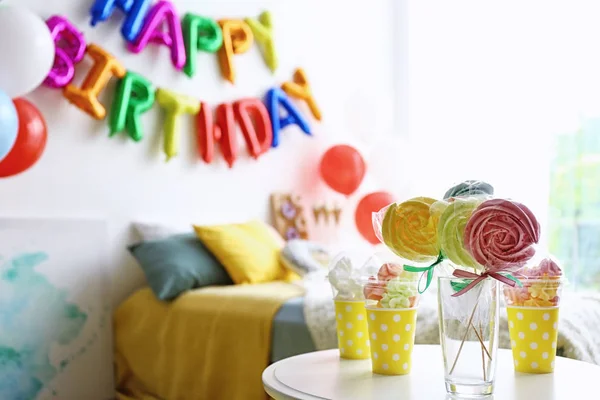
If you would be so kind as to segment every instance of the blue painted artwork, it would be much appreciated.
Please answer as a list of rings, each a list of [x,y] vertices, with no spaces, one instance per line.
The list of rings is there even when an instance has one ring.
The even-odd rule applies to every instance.
[[[0,392],[2,400],[34,400],[43,389],[51,388],[53,380],[66,369],[77,355],[68,356],[58,363],[51,362],[51,350],[55,345],[67,346],[80,336],[88,320],[88,314],[77,305],[69,301],[67,291],[56,287],[43,275],[36,271],[36,267],[48,260],[48,255],[43,252],[33,252],[19,255],[7,260],[0,260]],[[60,397],[55,390],[48,390],[55,396]],[[88,344],[93,344],[93,337]]]

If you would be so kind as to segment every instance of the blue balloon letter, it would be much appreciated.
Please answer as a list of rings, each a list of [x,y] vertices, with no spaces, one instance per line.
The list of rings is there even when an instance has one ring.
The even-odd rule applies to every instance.
[[[121,33],[127,41],[133,42],[137,37],[141,30],[147,12],[150,4],[150,0],[96,0],[91,9],[92,20],[90,25],[94,26],[99,22],[107,20],[113,13],[115,7],[119,7],[127,16],[122,26]]]
[[[291,102],[288,96],[280,88],[273,88],[268,91],[266,95],[266,106],[268,110],[272,125],[273,134],[272,147],[278,147],[279,141],[280,131],[289,125],[295,124],[299,126],[302,131],[309,135],[311,135],[310,127],[305,119]],[[280,113],[280,105],[284,108],[287,113],[286,117],[282,117]]]

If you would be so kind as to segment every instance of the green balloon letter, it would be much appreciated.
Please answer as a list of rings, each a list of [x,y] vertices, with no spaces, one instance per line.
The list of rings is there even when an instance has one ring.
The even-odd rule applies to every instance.
[[[193,77],[195,73],[197,64],[196,55],[199,50],[211,53],[215,53],[221,48],[223,41],[223,37],[221,29],[219,25],[215,20],[205,17],[188,13],[183,17],[182,24],[186,53],[186,63],[183,70],[188,77]]]
[[[138,74],[128,71],[122,80],[119,82],[112,105],[110,121],[110,136],[112,137],[117,133],[126,130],[131,138],[138,143],[143,137],[143,129],[141,125],[140,116],[151,108],[155,101],[155,89],[150,81]]]

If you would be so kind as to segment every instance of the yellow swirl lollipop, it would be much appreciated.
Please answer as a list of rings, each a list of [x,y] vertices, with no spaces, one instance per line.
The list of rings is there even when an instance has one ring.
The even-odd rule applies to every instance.
[[[396,254],[406,259],[417,262],[426,262],[438,256],[439,250],[437,232],[437,219],[430,212],[430,208],[437,200],[425,197],[417,197],[398,204],[392,204],[387,210],[382,223],[382,236],[386,245]]]
[[[466,225],[470,217],[483,200],[475,198],[456,198],[453,202],[449,203],[441,215],[438,224],[438,235],[441,248],[447,258],[458,265],[478,269],[484,269],[479,263],[478,264],[464,246],[464,233]]]

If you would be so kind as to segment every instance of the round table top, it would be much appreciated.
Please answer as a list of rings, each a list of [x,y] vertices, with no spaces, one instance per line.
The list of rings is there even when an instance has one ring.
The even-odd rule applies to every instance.
[[[446,394],[441,350],[439,345],[416,345],[414,349],[411,374],[403,376],[385,376],[372,374],[370,360],[340,360],[338,349],[309,353],[282,360],[269,366],[263,373],[263,384],[267,393],[276,400],[304,400],[345,399],[378,400],[390,398],[390,393],[397,393],[404,400],[441,399],[455,399]],[[523,374],[514,372],[510,350],[499,349],[494,395],[486,399],[515,400],[569,400],[581,398],[596,398],[596,380],[600,379],[600,366],[557,356],[554,374]]]

